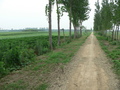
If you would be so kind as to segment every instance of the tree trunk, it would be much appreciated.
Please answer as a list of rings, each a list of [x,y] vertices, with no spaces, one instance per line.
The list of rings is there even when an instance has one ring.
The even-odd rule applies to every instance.
[[[112,36],[112,40],[114,40],[114,36],[115,30],[115,24],[113,27]]]
[[[111,28],[109,31],[109,39],[110,37]]]
[[[69,19],[69,36],[71,40],[71,25],[72,27],[71,18],[71,6],[70,8]]]
[[[111,29],[110,29],[108,33],[108,42],[111,38],[110,35]]]
[[[117,27],[116,25],[115,32],[115,38],[114,38],[116,41],[117,37]]]
[[[106,36],[108,39],[108,32],[110,31],[106,30]]]
[[[75,25],[73,25],[74,27],[74,38],[75,40],[77,36],[75,35],[77,35],[76,32],[77,30]]]
[[[65,36],[64,29],[62,29],[64,38],[64,42],[65,40]]]
[[[82,21],[80,21],[80,37],[82,37]]]
[[[58,46],[60,46],[60,18],[59,11],[58,0],[56,0],[57,11],[57,15],[58,27]]]
[[[50,22],[52,22],[51,18],[51,14],[52,4],[51,0],[49,0],[49,41],[50,49],[53,50],[52,41],[52,23]]]
[[[112,40],[114,40],[114,29],[112,32]]]
[[[71,41],[72,36],[71,38],[72,34],[71,32],[73,31],[71,31],[72,25],[71,15],[72,11],[71,6],[72,6],[71,4],[71,0],[70,1],[69,5],[70,3],[70,8],[69,17],[69,37]]]
[[[118,28],[118,41],[120,41],[119,29],[119,25]]]
[[[72,25],[71,21],[71,17],[70,16],[69,28],[69,34],[70,40],[72,35],[71,32],[71,23]]]
[[[82,37],[82,28],[80,26],[80,37]]]
[[[119,40],[119,26],[117,26],[117,40]]]

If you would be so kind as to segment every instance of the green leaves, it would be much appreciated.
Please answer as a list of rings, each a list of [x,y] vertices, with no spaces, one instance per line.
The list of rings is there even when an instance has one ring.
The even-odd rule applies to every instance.
[[[48,16],[49,8],[48,3],[45,7],[45,12],[46,16]]]
[[[50,51],[48,43],[48,36],[35,36],[33,37],[28,37],[20,38],[10,39],[6,39],[0,40],[0,77],[4,76],[6,73],[14,70],[21,69],[21,67],[23,67],[33,62],[34,62],[35,57],[36,55],[40,55],[45,53],[49,51]],[[57,38],[55,35],[53,38],[54,43],[53,41],[53,43],[54,49],[57,45]]]
[[[96,2],[95,7],[96,5],[94,20],[94,30],[98,31],[103,30],[103,31],[112,29],[114,24],[115,25],[117,26],[120,25],[120,0],[116,0],[116,2],[111,1],[109,2],[108,0],[104,0],[102,1],[102,5],[100,8],[99,2]]]
[[[0,61],[0,78],[4,75],[6,74],[6,70],[4,66],[5,65],[4,62]]]
[[[50,7],[47,3],[45,7],[45,13],[47,17],[50,11],[49,10]],[[55,1],[54,3],[55,0],[49,0],[51,1],[51,5],[54,5]]]
[[[82,20],[82,21],[87,20],[89,16],[88,15],[90,10],[88,6],[89,6],[88,1],[89,0],[60,0],[60,3],[64,5],[65,6],[60,9],[64,12],[68,12],[69,13],[69,17],[73,18],[72,19],[73,24],[76,26],[80,25],[79,24],[79,21]]]

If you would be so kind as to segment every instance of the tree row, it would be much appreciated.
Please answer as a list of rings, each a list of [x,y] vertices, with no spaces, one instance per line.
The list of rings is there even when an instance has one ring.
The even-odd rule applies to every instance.
[[[89,5],[88,0],[48,0],[49,2],[46,6],[46,15],[48,16],[49,28],[49,43],[51,50],[53,49],[52,42],[52,19],[51,14],[52,16],[51,12],[52,14],[52,7],[55,3],[56,4],[57,10],[56,9],[57,13],[57,17],[58,31],[58,45],[60,45],[60,19],[62,15],[63,17],[63,12],[67,12],[69,17],[69,36],[71,40],[71,34],[72,36],[71,31],[72,25],[73,23],[74,31],[74,38],[77,38],[79,34],[81,37],[82,35],[82,25],[83,21],[87,20],[89,17],[88,15],[90,10],[89,7]],[[80,31],[79,32],[77,28],[79,28]]]
[[[109,32],[109,36],[112,37],[112,40],[119,40],[119,34],[120,18],[120,0],[102,0],[102,4],[100,6],[99,0],[98,0],[95,5],[96,6],[94,18],[94,30],[100,32],[102,36],[103,35],[107,35]]]

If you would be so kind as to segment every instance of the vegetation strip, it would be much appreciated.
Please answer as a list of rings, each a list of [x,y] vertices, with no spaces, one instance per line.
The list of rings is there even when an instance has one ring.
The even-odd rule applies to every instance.
[[[101,36],[97,34],[97,36],[96,34],[98,41],[99,39],[100,45],[101,45],[103,50],[104,50],[107,55],[107,56],[111,58],[111,60],[114,64],[113,68],[115,69],[116,75],[117,73],[120,78],[120,42],[116,41],[112,41],[112,37],[110,40],[110,38],[108,39],[107,37],[103,36]],[[108,40],[110,41],[107,41]]]
[[[15,85],[16,87],[17,85],[17,89],[22,90],[34,89],[35,90],[45,90],[49,84],[48,85],[46,80],[49,78],[49,73],[54,71],[55,69],[59,67],[60,67],[62,71],[63,69],[65,64],[69,62],[70,62],[71,58],[73,57],[75,53],[85,41],[85,39],[89,36],[90,32],[89,34],[84,34],[83,37],[82,37],[78,39],[73,40],[71,43],[60,46],[60,47],[52,52],[50,52],[38,57],[37,60],[34,61],[31,65],[27,66],[21,70],[19,71],[13,72],[15,76],[16,73],[18,77],[24,76],[24,77],[13,80],[11,81],[13,82],[7,83],[9,82],[7,79],[6,83],[4,79],[3,78],[4,82],[4,84],[1,79],[0,84],[0,89],[3,90],[12,90],[16,89]],[[31,81],[31,76],[32,78],[33,83],[34,81],[37,82],[36,85],[34,85],[30,83]],[[19,82],[17,81],[23,82],[25,83],[18,84]],[[21,88],[25,87],[24,88],[24,89]],[[27,72],[27,76],[26,74]],[[21,80],[23,81],[20,81]]]

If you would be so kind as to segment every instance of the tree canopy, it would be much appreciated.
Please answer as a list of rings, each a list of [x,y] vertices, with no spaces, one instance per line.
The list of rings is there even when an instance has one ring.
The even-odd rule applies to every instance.
[[[103,31],[107,30],[112,29],[113,26],[115,25],[119,25],[120,23],[120,0],[104,0],[102,1],[102,5],[100,8],[99,1],[96,2],[95,6],[96,6],[94,18],[94,30],[97,31],[103,30]]]
[[[94,18],[94,30],[96,31],[100,31],[101,33],[101,35],[105,35],[107,32],[112,30],[112,39],[116,39],[116,40],[118,39],[120,22],[120,0],[102,0],[102,3],[100,8],[99,0],[98,0],[95,5],[96,6]]]

